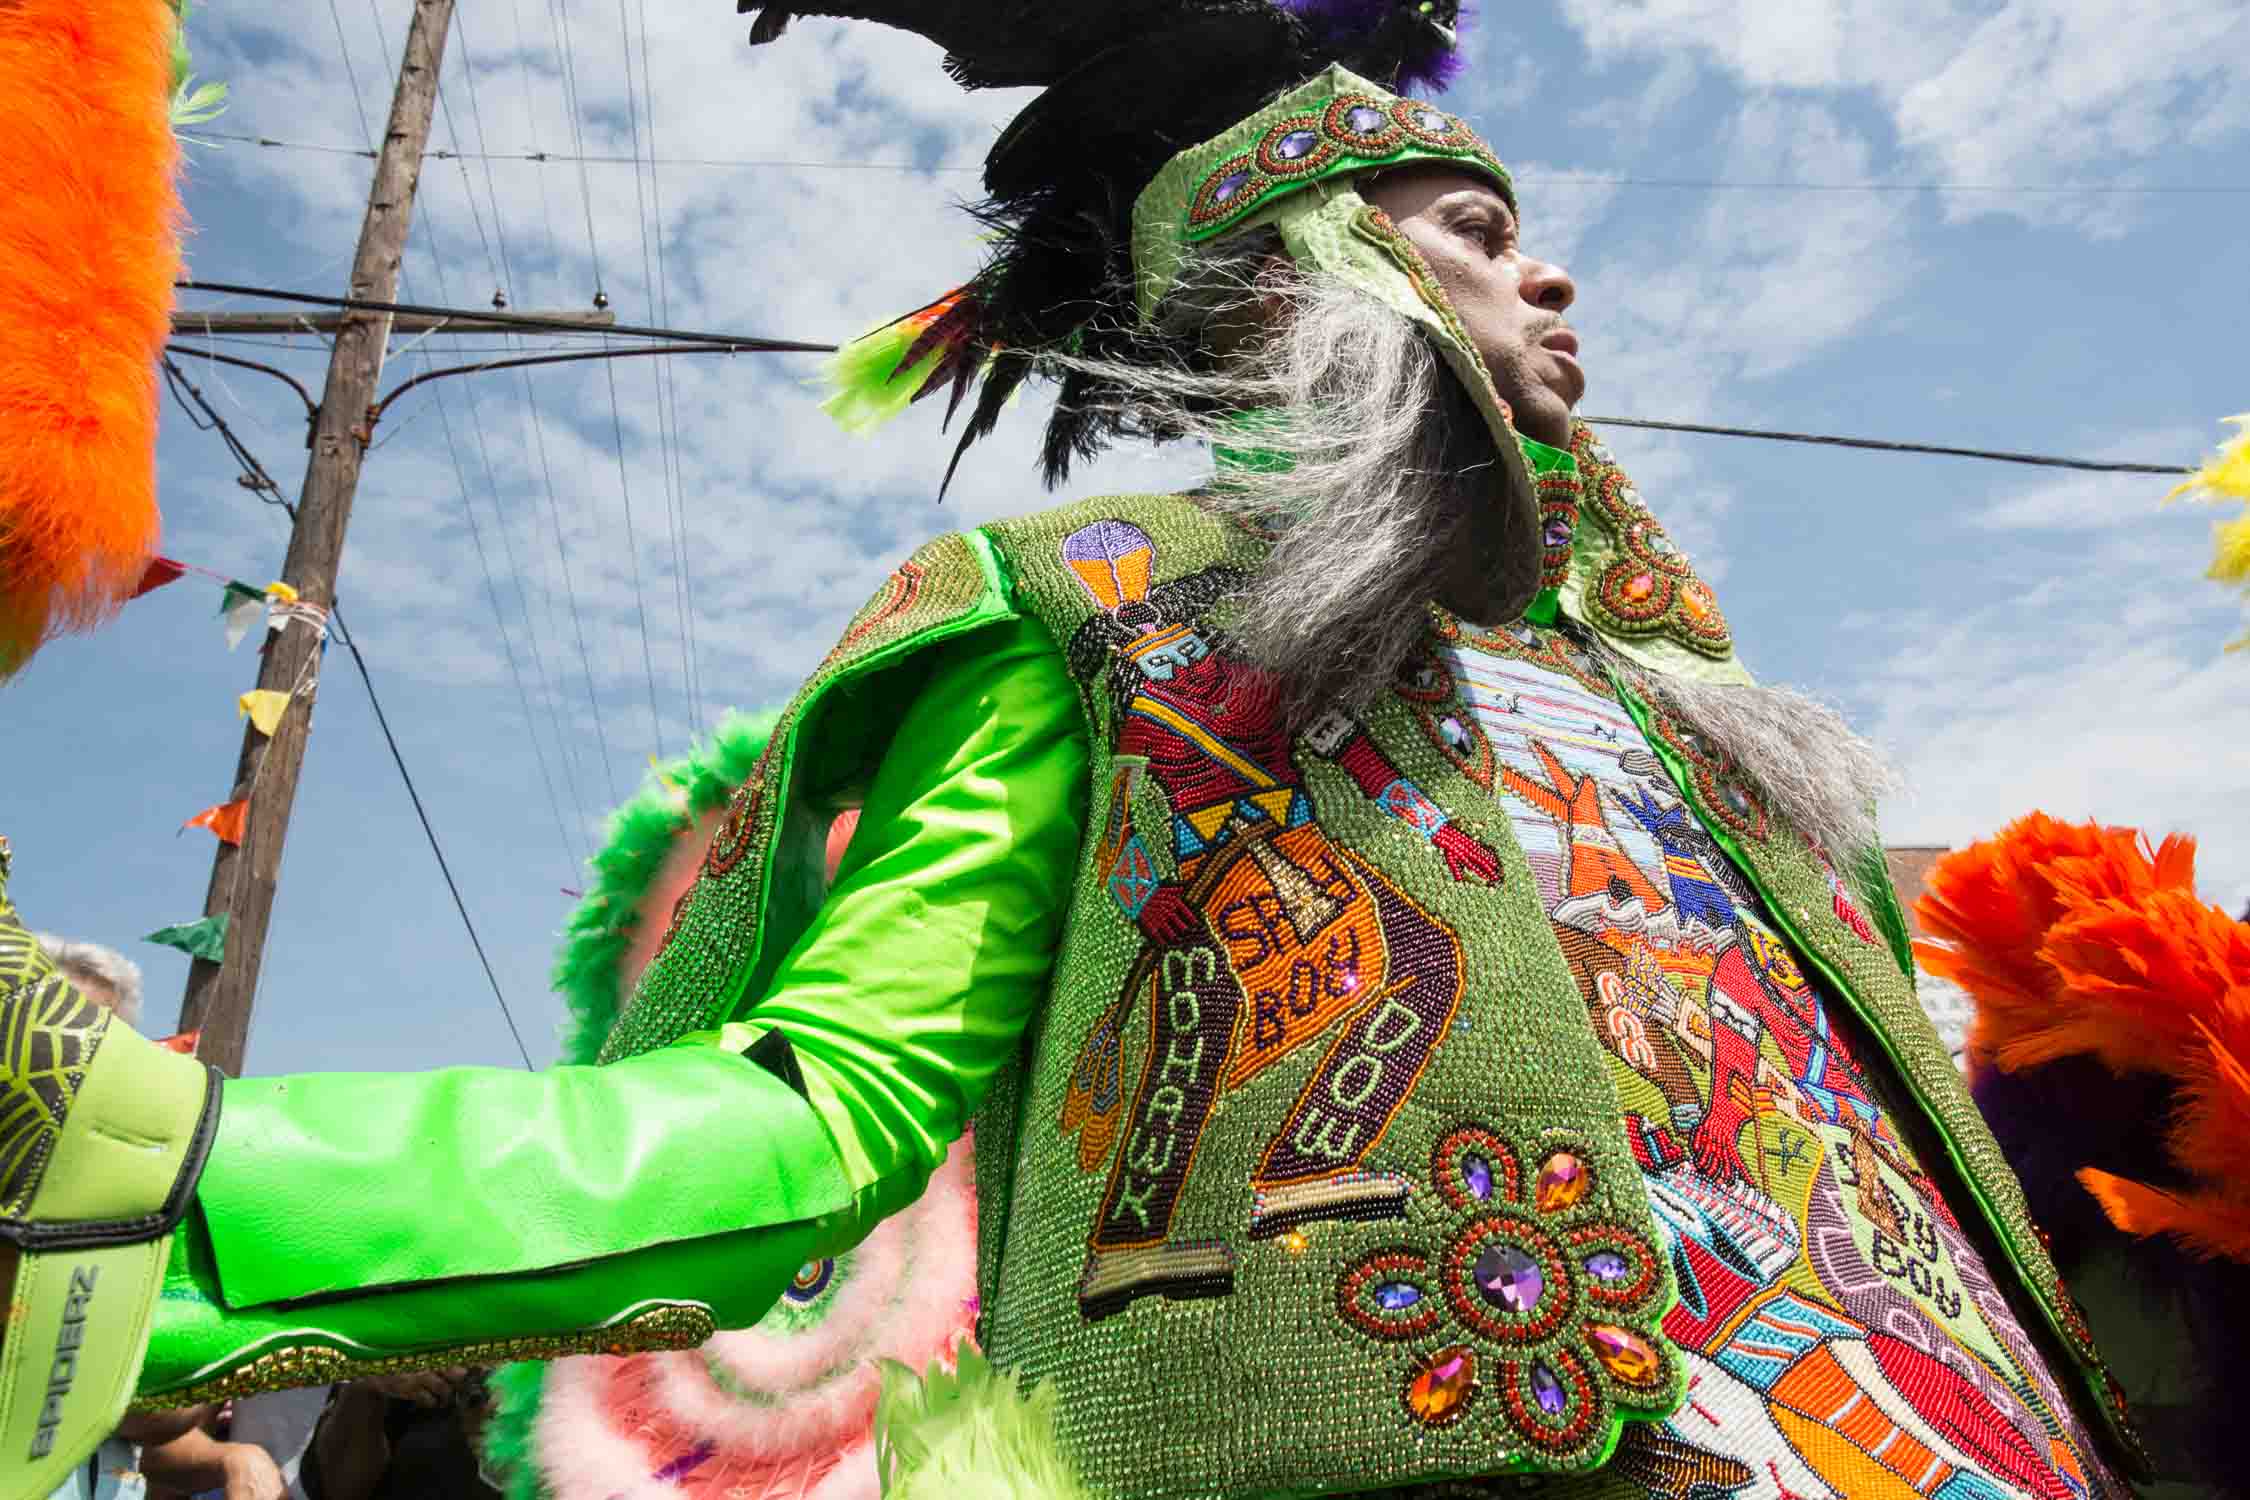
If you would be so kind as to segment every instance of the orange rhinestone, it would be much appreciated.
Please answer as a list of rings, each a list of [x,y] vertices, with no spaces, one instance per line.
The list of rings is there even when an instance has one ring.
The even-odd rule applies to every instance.
[[[1407,1389],[1405,1399],[1409,1411],[1418,1421],[1431,1426],[1443,1425],[1459,1415],[1472,1391],[1475,1379],[1475,1356],[1466,1346],[1452,1346],[1425,1357]]]
[[[1583,1199],[1591,1184],[1591,1174],[1578,1157],[1567,1151],[1560,1151],[1547,1158],[1535,1181],[1535,1203],[1541,1213],[1555,1213],[1570,1208]]]
[[[1623,586],[1623,592],[1626,598],[1634,602],[1644,601],[1654,593],[1656,582],[1652,574],[1644,572],[1631,577]]]
[[[1661,1371],[1661,1357],[1648,1341],[1626,1329],[1610,1325],[1588,1324],[1587,1332],[1592,1341],[1597,1358],[1618,1378],[1631,1384],[1647,1384]]]

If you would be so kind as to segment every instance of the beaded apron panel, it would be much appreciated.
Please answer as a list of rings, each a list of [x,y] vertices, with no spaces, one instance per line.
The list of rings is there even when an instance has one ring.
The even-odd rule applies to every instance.
[[[1584,1006],[1501,810],[1401,698],[1359,719],[1324,715],[1293,740],[1279,729],[1273,685],[1229,646],[1220,603],[1264,545],[1178,497],[1098,500],[990,529],[1017,582],[1017,603],[1051,628],[1087,694],[1095,741],[1093,817],[1055,988],[1021,1074],[984,1115],[986,1344],[996,1361],[1058,1384],[1065,1441],[1094,1488],[1117,1497],[1280,1493],[1502,1472],[1587,1470],[1609,1456],[1623,1421],[1666,1415],[1683,1393],[1679,1359],[1657,1328],[1674,1290]]]

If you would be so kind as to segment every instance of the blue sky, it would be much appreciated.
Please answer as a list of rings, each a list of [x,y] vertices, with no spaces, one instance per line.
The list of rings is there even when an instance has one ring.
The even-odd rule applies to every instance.
[[[2250,84],[2226,63],[2250,50],[2250,14],[2230,0],[1531,0],[1483,7],[1451,105],[1477,121],[1520,178],[1527,244],[1574,270],[1593,412],[2189,463],[2250,403],[2241,354],[2250,344]],[[549,1061],[561,1009],[545,979],[555,937],[606,809],[723,708],[778,704],[896,559],[933,533],[1042,504],[1031,463],[1041,403],[1026,401],[935,504],[946,445],[921,411],[863,442],[828,428],[802,357],[670,359],[678,442],[667,441],[653,360],[445,379],[399,402],[366,466],[342,577],[343,604],[535,1060]],[[2163,481],[1617,430],[1612,444],[1719,590],[1753,670],[1830,696],[1895,753],[1913,788],[1885,817],[1894,842],[1962,843],[2031,808],[2199,836],[2206,893],[2234,908],[2250,897],[2250,660],[2220,655],[2240,613],[2202,574],[2210,517],[2158,506]],[[955,204],[1016,95],[960,95],[915,38],[809,20],[760,50],[725,0],[656,7],[633,3],[501,0],[465,8],[447,55],[437,145],[634,156],[658,167],[486,162],[429,162],[406,277],[413,298],[483,306],[502,282],[515,309],[587,306],[599,278],[621,319],[826,340],[883,320],[960,280],[978,249]],[[148,971],[148,1028],[169,1030],[187,961],[138,937],[201,912],[211,842],[178,822],[227,793],[254,656],[224,649],[213,586],[192,578],[138,602],[101,634],[52,646],[9,690],[19,736],[6,829],[19,853],[16,895],[36,925],[126,948]],[[250,1044],[252,1072],[509,1062],[516,1056],[346,656],[327,661]],[[330,148],[365,142],[345,64],[379,129],[407,16],[405,0],[337,0],[335,7],[211,6],[193,24],[198,68],[234,91],[217,129]],[[352,155],[225,143],[192,153],[192,270],[207,279],[340,292],[371,168]],[[240,487],[220,442],[168,412],[160,456],[168,554],[259,584],[278,574],[286,526]],[[296,398],[264,377],[191,363],[191,374],[293,496],[305,459]],[[1073,478],[1070,494],[1162,486],[1194,471],[1195,454],[1121,453]],[[385,388],[410,374],[490,341],[440,338],[393,352]],[[277,357],[316,389],[323,352],[307,337]],[[560,52],[567,15],[577,125]]]

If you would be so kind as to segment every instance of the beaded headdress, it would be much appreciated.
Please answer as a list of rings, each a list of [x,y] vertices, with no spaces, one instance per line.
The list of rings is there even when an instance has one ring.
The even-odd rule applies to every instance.
[[[1011,394],[1058,353],[1098,362],[1146,359],[1137,304],[1176,268],[1181,249],[1276,220],[1280,202],[1351,171],[1420,158],[1476,163],[1505,186],[1505,172],[1459,121],[1393,90],[1443,86],[1456,70],[1456,0],[839,0],[802,5],[739,1],[757,14],[752,42],[775,39],[796,12],[869,19],[916,32],[946,47],[945,69],[966,88],[1035,85],[1044,89],[999,136],[984,162],[985,199],[972,210],[993,233],[994,252],[970,281],[848,347],[838,361],[832,414],[847,427],[870,426],[943,389],[950,417],[977,391],[953,458],[991,431]],[[1041,455],[1049,484],[1116,433],[1093,375],[1055,370],[1062,392]],[[1244,164],[1209,173],[1236,155]]]
[[[1601,633],[1622,653],[1659,670],[1721,680],[1746,680],[1714,597],[1588,428],[1574,423],[1575,471],[1532,477],[1507,407],[1437,280],[1399,228],[1355,190],[1364,173],[1415,162],[1439,163],[1490,180],[1515,209],[1514,185],[1495,154],[1460,119],[1415,95],[1443,87],[1460,68],[1454,49],[1461,0],[824,0],[810,6],[738,0],[757,15],[752,42],[772,41],[798,11],[886,22],[941,43],[948,72],[966,87],[1038,85],[1045,90],[1000,133],[983,168],[987,198],[973,210],[993,232],[994,252],[970,281],[844,348],[833,367],[830,412],[846,428],[872,427],[931,394],[948,393],[947,421],[977,392],[945,477],[1031,374],[1050,374],[1061,386],[1041,452],[1049,485],[1120,433],[1125,401],[1091,369],[1151,359],[1146,323],[1192,251],[1233,236],[1271,229],[1297,265],[1348,281],[1421,328],[1487,420],[1498,457],[1494,506],[1519,548],[1543,558],[1532,612],[1544,621],[1566,613]]]

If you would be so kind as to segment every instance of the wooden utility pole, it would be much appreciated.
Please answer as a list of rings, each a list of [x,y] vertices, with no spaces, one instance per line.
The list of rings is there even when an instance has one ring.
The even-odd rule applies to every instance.
[[[239,1075],[284,845],[309,731],[323,636],[318,624],[293,622],[265,637],[257,688],[294,695],[270,739],[247,723],[231,799],[249,799],[241,845],[219,844],[205,906],[205,915],[230,918],[223,961],[192,960],[180,1022],[181,1031],[201,1031],[197,1054],[232,1076]],[[368,438],[368,422],[390,330],[389,315],[349,311],[338,326],[282,576],[303,602],[323,613],[334,603],[340,556]],[[431,122],[454,0],[416,0],[347,292],[358,299],[394,302],[417,184]]]

